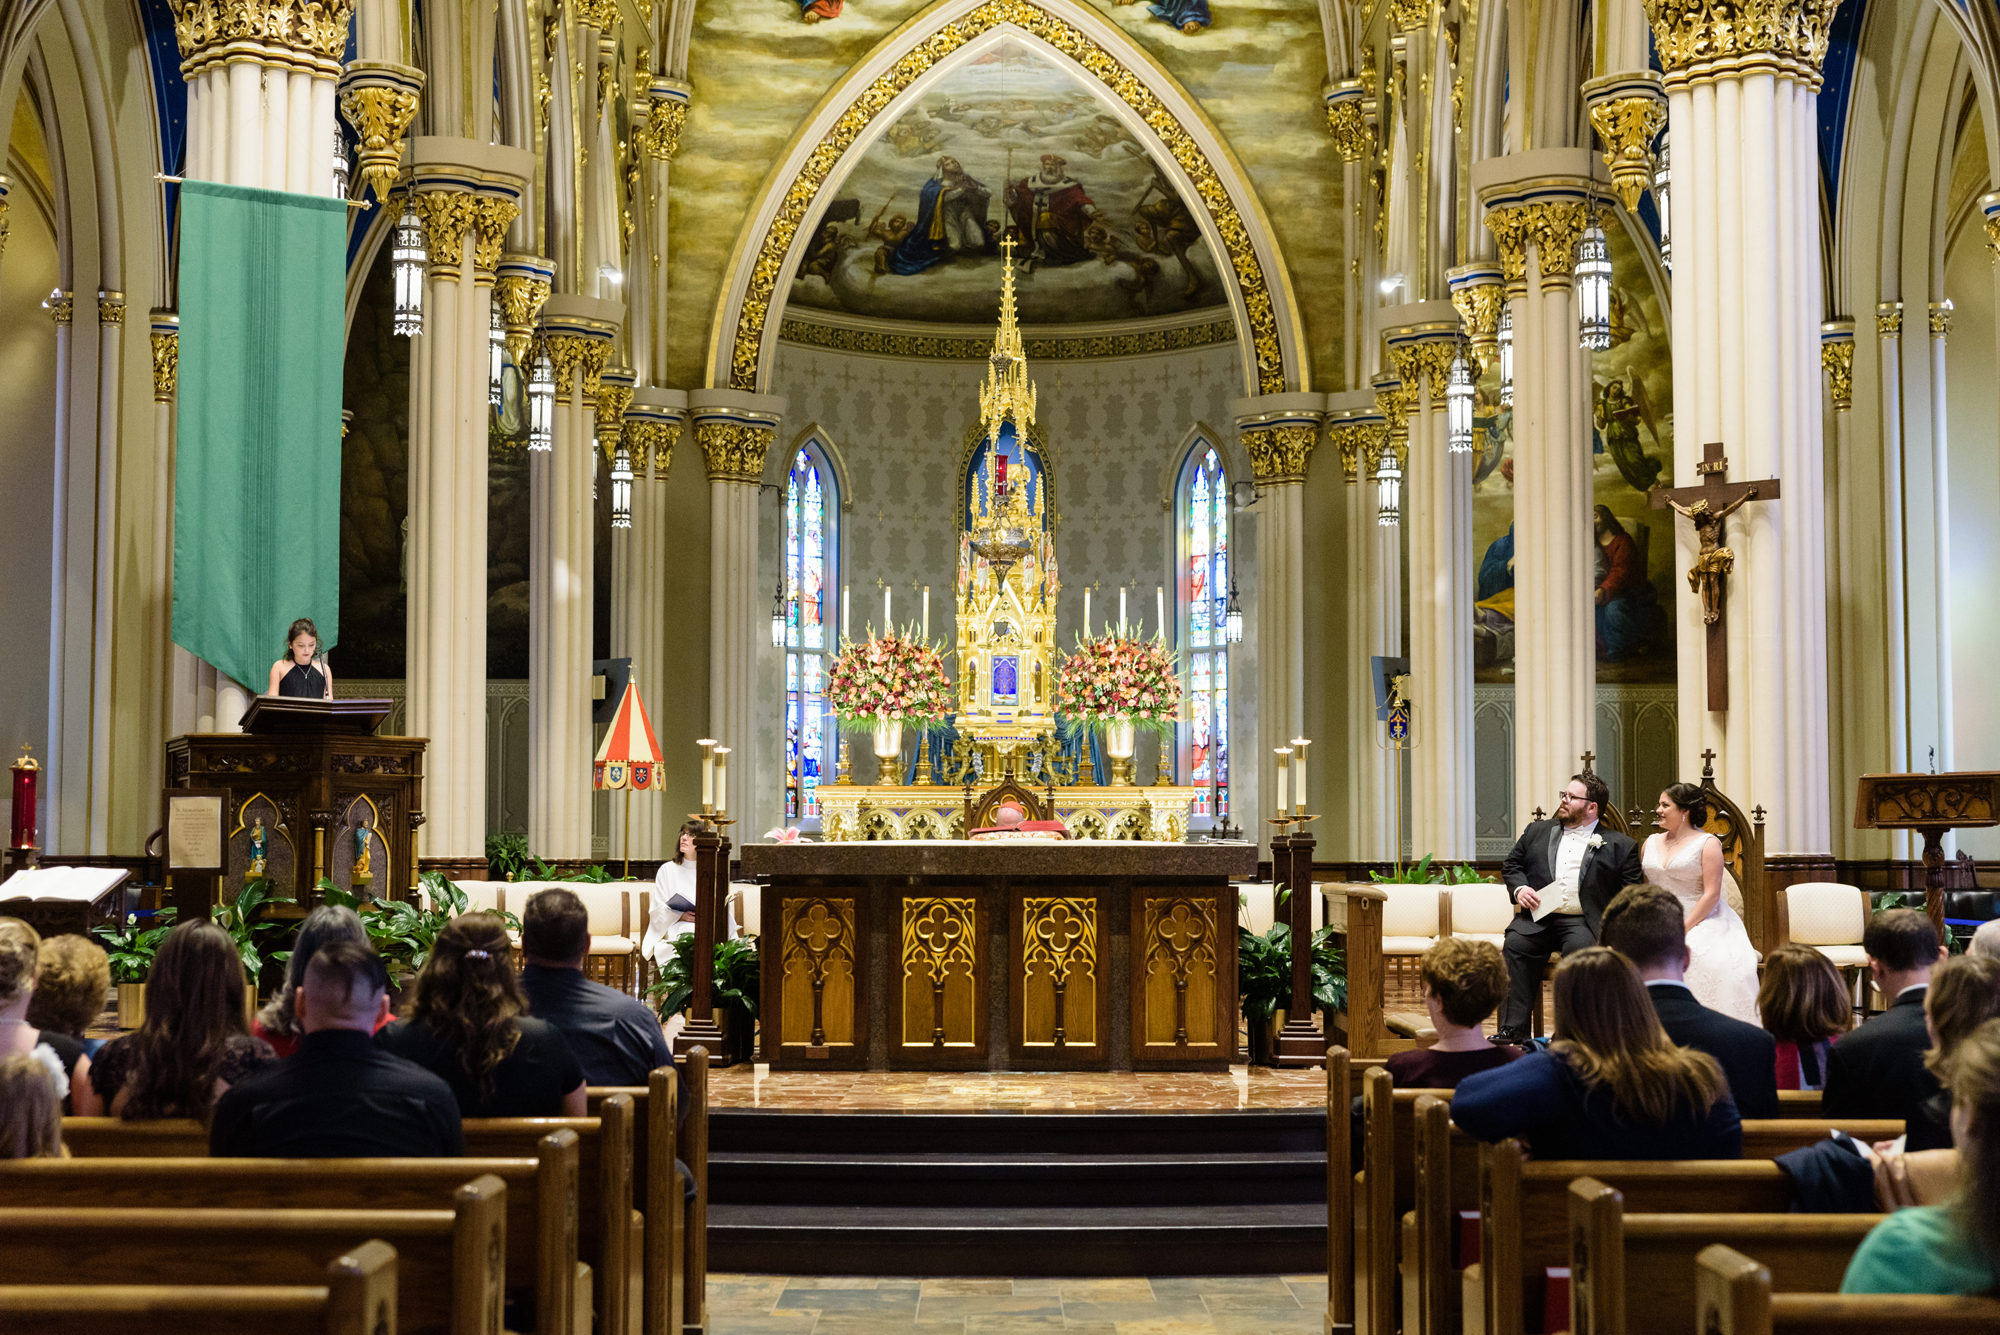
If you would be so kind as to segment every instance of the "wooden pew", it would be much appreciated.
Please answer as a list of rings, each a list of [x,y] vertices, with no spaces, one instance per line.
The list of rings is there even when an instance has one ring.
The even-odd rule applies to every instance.
[[[337,1335],[397,1335],[397,1251],[385,1242],[372,1239],[326,1265],[321,1284],[310,1286],[256,1286],[192,1287],[182,1284],[142,1285],[0,1285],[0,1328],[12,1335],[73,1335],[80,1330],[102,1335],[265,1335],[275,1331]]]
[[[43,1284],[80,1285],[105,1282],[237,1286],[310,1285],[322,1279],[329,1264],[362,1241],[379,1240],[394,1247],[398,1260],[397,1322],[404,1335],[500,1335],[504,1293],[506,1186],[497,1176],[483,1175],[454,1192],[454,1210],[189,1210],[181,1208],[0,1208],[0,1249],[9,1277],[33,1277]]]
[[[632,1306],[636,1327],[646,1335],[682,1335],[685,1291],[684,1242],[688,1211],[680,1178],[674,1169],[678,1132],[678,1085],[672,1065],[651,1071],[648,1087],[592,1087],[586,1092],[591,1112],[595,1113],[606,1099],[620,1093],[633,1101],[639,1133],[634,1136],[632,1181],[634,1209],[643,1216],[641,1236],[632,1254],[642,1258]],[[692,1109],[689,1120],[706,1119],[707,1109]]]
[[[506,1184],[505,1272],[509,1285],[533,1285],[538,1331],[553,1335],[588,1335],[588,1324],[576,1329],[578,1156],[576,1133],[563,1129],[546,1138],[536,1159],[364,1159],[330,1160],[143,1158],[48,1159],[0,1161],[0,1208],[348,1209],[418,1210],[451,1208],[458,1187],[489,1173]]]
[[[1479,1143],[1450,1122],[1450,1102],[1436,1095],[1419,1093],[1412,1110],[1415,1145],[1415,1203],[1408,1231],[1412,1242],[1405,1252],[1405,1268],[1414,1268],[1415,1282],[1406,1281],[1405,1332],[1409,1332],[1414,1311],[1415,1329],[1425,1335],[1455,1335],[1461,1329],[1459,1263],[1455,1256],[1461,1213],[1479,1208]]]
[[[1350,1104],[1351,1058],[1346,1048],[1335,1046],[1326,1050],[1327,1100],[1326,1114],[1327,1178],[1328,1298],[1324,1327],[1327,1335],[1351,1331],[1354,1325],[1354,1252],[1350,1221],[1353,1216],[1355,1178],[1351,1158]]]
[[[1773,1281],[1787,1291],[1836,1293],[1855,1250],[1883,1214],[1625,1214],[1622,1193],[1593,1177],[1573,1180],[1569,1189],[1571,1296],[1570,1330],[1600,1335],[1680,1335],[1694,1327],[1696,1315],[1696,1258],[1709,1244],[1722,1243],[1755,1254],[1772,1271]]]
[[[1706,1335],[1819,1335],[1823,1332],[1839,1332],[1843,1335],[1905,1335],[1918,1330],[1930,1335],[2000,1330],[2000,1299],[1927,1295],[1855,1295],[1773,1292],[1771,1270],[1725,1244],[1705,1248],[1697,1257],[1695,1283],[1697,1294],[1699,1331]]]
[[[1741,1123],[1743,1131],[1743,1159],[1774,1158],[1825,1139],[1833,1130],[1843,1131],[1857,1141],[1868,1144],[1904,1135],[1905,1125],[1901,1119],[1857,1119],[1829,1120],[1786,1117],[1778,1119],[1748,1120]]]
[[[631,1335],[631,1289],[639,1259],[631,1251],[632,1237],[643,1220],[633,1208],[632,1161],[634,1110],[632,1097],[621,1092],[603,1099],[598,1117],[467,1119],[463,1122],[466,1155],[490,1158],[535,1158],[550,1134],[567,1130],[577,1138],[577,1255],[593,1270],[592,1291],[599,1335]]]
[[[1416,1106],[1418,1099],[1430,1095],[1448,1106],[1451,1090],[1396,1090],[1389,1072],[1378,1067],[1367,1072],[1363,1080],[1364,1151],[1362,1164],[1355,1178],[1355,1208],[1352,1216],[1356,1329],[1373,1335],[1393,1335],[1397,1328],[1397,1259],[1399,1242],[1408,1227],[1411,1246],[1404,1248],[1407,1282],[1413,1289],[1419,1273],[1415,1263],[1415,1220],[1412,1215],[1417,1195]],[[1417,1307],[1413,1300],[1404,1304],[1404,1322],[1412,1320]]]
[[[706,1301],[705,1282],[707,1258],[706,1218],[709,1201],[708,1157],[708,1127],[709,1055],[705,1047],[695,1046],[684,1056],[692,1108],[685,1135],[683,1157],[695,1176],[696,1196],[687,1218],[683,1262],[684,1288],[684,1330],[699,1335],[706,1331]]]
[[[1475,1312],[1486,1335],[1524,1335],[1528,1286],[1550,1267],[1568,1264],[1568,1184],[1576,1178],[1593,1177],[1623,1190],[1628,1208],[1651,1213],[1782,1213],[1790,1209],[1794,1189],[1790,1177],[1771,1161],[1529,1161],[1520,1141],[1510,1140],[1480,1148],[1481,1259],[1463,1272],[1462,1299],[1471,1331]]]
[[[1822,1093],[1816,1090],[1779,1090],[1779,1118],[1798,1118],[1817,1119],[1821,1117]]]
[[[69,1117],[62,1118],[62,1138],[72,1157],[208,1157],[210,1136],[204,1123],[191,1119],[164,1119],[153,1121],[127,1121],[114,1117]]]

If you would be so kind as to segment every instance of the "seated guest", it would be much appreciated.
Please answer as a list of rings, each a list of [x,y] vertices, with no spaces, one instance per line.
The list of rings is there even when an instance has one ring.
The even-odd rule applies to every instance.
[[[1967,953],[1971,955],[2000,958],[2000,919],[1993,919],[1981,924],[1974,932]]]
[[[580,897],[565,889],[547,889],[530,898],[523,914],[521,944],[526,963],[519,980],[532,1014],[561,1031],[591,1086],[645,1086],[651,1070],[673,1063],[658,1018],[641,1002],[584,976],[589,947],[588,912]]]
[[[1947,1091],[1951,1088],[1951,1068],[1965,1040],[1989,1020],[2000,1018],[2000,959],[1968,956],[1947,959],[1937,966],[1925,998],[1926,1023],[1932,1046],[1925,1058],[1925,1066]],[[1946,1091],[1925,1100],[1906,1128],[1905,1148],[1906,1152],[1952,1148],[1951,1097]]]
[[[95,1053],[105,1041],[86,1038],[86,1031],[104,1010],[111,984],[107,954],[100,946],[84,937],[68,933],[42,941],[34,989],[26,1017],[30,1025],[75,1039],[88,1055]]]
[[[388,1012],[387,971],[379,956],[363,942],[336,941],[316,951],[294,999],[294,1013],[304,1034],[297,1052],[243,1079],[217,1100],[210,1130],[210,1154],[217,1157],[340,1158],[347,1157],[455,1157],[463,1154],[463,1135],[457,1104],[449,1085],[433,1074],[376,1046],[373,1035]]]
[[[1778,1089],[1813,1090],[1823,1089],[1830,1048],[1836,1039],[1847,1032],[1852,1013],[1845,986],[1835,965],[1821,952],[1808,945],[1787,944],[1773,951],[1766,960],[1757,1002],[1763,1026],[1776,1040],[1776,1073]]]
[[[1501,951],[1491,943],[1446,937],[1426,950],[1418,961],[1426,1008],[1439,1040],[1428,1048],[1394,1054],[1385,1063],[1398,1088],[1453,1088],[1466,1076],[1505,1064],[1523,1055],[1520,1049],[1487,1040],[1481,1027],[1507,993],[1508,977]]]
[[[1739,1116],[1714,1057],[1674,1045],[1666,1036],[1636,970],[1620,953],[1593,946],[1564,959],[1553,980],[1557,1037],[1550,1049],[1463,1079],[1455,1089],[1451,1119],[1473,1137],[1486,1141],[1523,1138],[1536,1159],[1739,1159],[1742,1141]]]
[[[64,1111],[78,1110],[70,1097],[74,1087],[89,1076],[91,1062],[79,1040],[57,1032],[38,1028],[27,1017],[35,987],[42,941],[30,925],[14,918],[0,918],[0,1056],[35,1056],[47,1062],[55,1074],[58,1100]]]
[[[44,1049],[38,1055],[9,1055],[0,1057],[0,1159],[66,1158],[69,1154],[61,1139],[61,1110],[57,1082],[61,1072]]]
[[[586,1116],[585,1074],[560,1031],[543,1019],[527,1017],[528,1005],[514,973],[505,921],[495,914],[478,912],[458,916],[439,934],[428,962],[416,978],[409,1018],[391,1023],[376,1037],[379,1046],[438,1075],[451,1087],[462,1117]]]
[[[319,949],[337,940],[367,942],[366,930],[354,909],[338,905],[323,905],[311,911],[301,924],[287,968],[285,982],[259,1012],[252,1026],[252,1034],[270,1043],[279,1057],[289,1056],[296,1052],[303,1037],[294,1009],[297,990],[302,986],[306,968]]]
[[[1606,908],[1602,921],[1601,944],[1624,955],[1636,968],[1667,1037],[1675,1044],[1709,1054],[1720,1065],[1741,1118],[1775,1118],[1778,1114],[1773,1036],[1758,1027],[1701,1005],[1683,979],[1691,954],[1686,942],[1685,908],[1676,895],[1662,886],[1644,884],[1623,889]]]
[[[1822,1103],[1822,1114],[1829,1119],[1915,1119],[1923,1103],[1941,1090],[1923,1062],[1930,1045],[1924,1014],[1924,997],[1940,952],[1937,931],[1924,913],[1911,909],[1894,909],[1873,916],[1864,932],[1863,945],[1875,987],[1893,1002],[1888,1009],[1841,1038],[1829,1053]]]
[[[233,939],[214,922],[195,920],[175,926],[162,942],[147,979],[145,1017],[140,1029],[107,1042],[92,1063],[87,1081],[79,1082],[74,1099],[78,1115],[113,1115],[129,1120],[207,1117],[217,1098],[232,1085],[275,1058],[269,1044],[248,1034],[244,1011],[245,972]]]
[[[1952,1295],[1992,1294],[2000,1284],[2000,1021],[1987,1021],[1962,1042],[1950,1067],[1951,1123],[1958,1149],[1957,1191],[1947,1203],[1896,1210],[1870,1232],[1849,1263],[1841,1287],[1841,1293],[1922,1293]]]

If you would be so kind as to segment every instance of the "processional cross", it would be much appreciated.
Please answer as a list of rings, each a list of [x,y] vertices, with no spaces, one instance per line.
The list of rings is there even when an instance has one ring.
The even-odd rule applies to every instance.
[[[1726,482],[1728,463],[1720,441],[1703,445],[1704,459],[1695,467],[1703,479],[1700,485],[1683,488],[1655,488],[1650,494],[1651,509],[1670,508],[1693,522],[1700,546],[1694,564],[1686,573],[1690,590],[1700,595],[1706,632],[1708,707],[1712,713],[1728,710],[1727,650],[1725,604],[1726,576],[1734,570],[1735,554],[1723,541],[1723,521],[1750,500],[1776,500],[1780,495],[1780,480],[1771,477],[1754,483]]]

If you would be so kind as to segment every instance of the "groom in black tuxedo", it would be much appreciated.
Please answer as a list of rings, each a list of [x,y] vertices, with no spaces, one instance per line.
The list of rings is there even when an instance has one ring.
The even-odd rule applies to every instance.
[[[1544,968],[1552,952],[1568,956],[1597,943],[1603,911],[1622,887],[1643,881],[1640,850],[1631,838],[1599,826],[1599,813],[1609,802],[1608,788],[1596,774],[1577,774],[1568,782],[1553,819],[1530,823],[1503,863],[1503,879],[1518,910],[1505,934],[1503,952],[1509,975],[1509,990],[1497,1017],[1495,1041],[1520,1043],[1527,1039],[1534,999],[1540,987]]]

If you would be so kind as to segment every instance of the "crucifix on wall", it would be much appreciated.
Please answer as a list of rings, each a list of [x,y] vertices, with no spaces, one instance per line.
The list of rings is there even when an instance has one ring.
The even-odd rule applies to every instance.
[[[1655,489],[1650,493],[1652,508],[1670,508],[1693,522],[1699,543],[1695,564],[1686,572],[1690,590],[1700,595],[1706,636],[1708,708],[1712,713],[1728,710],[1726,615],[1726,578],[1734,569],[1735,553],[1724,544],[1723,524],[1727,517],[1752,500],[1776,500],[1780,495],[1780,480],[1771,478],[1752,483],[1731,483],[1726,480],[1728,464],[1721,442],[1710,442],[1703,446],[1703,460],[1695,467],[1703,481],[1695,487]]]

